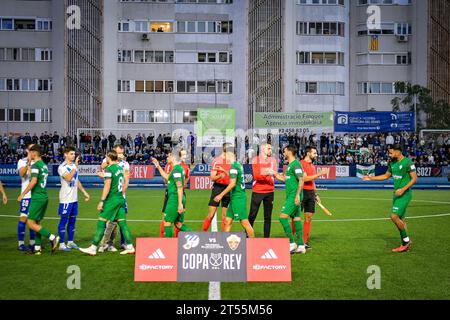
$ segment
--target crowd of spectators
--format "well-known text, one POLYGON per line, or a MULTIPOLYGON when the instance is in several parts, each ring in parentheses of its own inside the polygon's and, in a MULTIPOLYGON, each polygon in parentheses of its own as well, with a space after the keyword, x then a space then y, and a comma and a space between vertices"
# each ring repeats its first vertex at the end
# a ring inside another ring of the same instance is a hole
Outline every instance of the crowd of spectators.
MULTIPOLYGON (((0 156, 0 164, 15 164, 24 154, 25 146, 31 143, 40 144, 44 151, 43 158, 46 163, 51 164, 60 163, 63 159, 62 151, 65 146, 72 145, 79 146, 83 164, 100 164, 105 155, 116 143, 124 146, 128 161, 133 164, 151 164, 151 156, 164 163, 170 148, 176 145, 182 145, 187 149, 191 163, 198 162, 208 163, 215 155, 214 151, 203 148, 196 148, 196 136, 192 132, 186 137, 180 136, 173 138, 171 134, 160 134, 156 136, 152 134, 139 133, 135 135, 127 134, 117 136, 112 133, 106 134, 96 134, 82 133, 78 136, 66 135, 61 135, 56 132, 50 133, 46 131, 39 135, 27 133, 21 135, 11 133, 1 135, 0 156)), ((316 146, 319 154, 316 164, 327 165, 343 165, 360 164, 369 165, 373 164, 386 165, 388 159, 387 146, 391 144, 401 144, 409 157, 419 166, 436 166, 450 165, 450 134, 442 134, 430 135, 420 139, 418 134, 402 133, 344 134, 323 133, 319 135, 315 134, 280 134, 277 138, 279 160, 282 165, 282 146, 289 144, 297 145, 299 158, 304 155, 306 146, 316 146)), ((238 148, 244 148, 244 157, 239 159, 245 163, 250 163, 250 159, 258 153, 260 143, 264 142, 275 143, 274 138, 271 134, 260 137, 256 134, 252 137, 246 136, 241 144, 236 137, 236 144, 238 148)))

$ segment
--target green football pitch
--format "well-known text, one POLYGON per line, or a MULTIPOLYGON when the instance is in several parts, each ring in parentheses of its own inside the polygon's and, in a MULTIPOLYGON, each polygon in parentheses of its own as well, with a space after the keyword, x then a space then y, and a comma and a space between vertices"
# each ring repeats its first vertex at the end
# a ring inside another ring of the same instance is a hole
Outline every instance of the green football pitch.
MULTIPOLYGON (((292 255, 292 283, 221 283, 221 299, 439 299, 450 299, 450 191, 416 191, 407 213, 408 230, 413 243, 410 251, 402 254, 391 253, 391 249, 399 245, 400 236, 389 219, 392 191, 386 190, 329 190, 320 192, 323 203, 334 213, 333 217, 328 217, 318 209, 312 224, 310 241, 313 249, 305 255, 292 255), (381 273, 381 289, 368 290, 367 283, 369 277, 368 266, 379 266, 381 273)), ((8 206, 0 206, 0 299, 208 299, 208 283, 137 283, 133 282, 134 264, 134 255, 123 256, 116 253, 105 253, 92 257, 76 252, 59 252, 50 256, 48 243, 41 256, 27 255, 17 250, 18 189, 8 189, 7 193, 9 198, 8 206), (81 273, 81 290, 69 290, 66 285, 68 277, 67 268, 72 265, 80 266, 81 273)), ((129 225, 134 237, 158 237, 160 214, 164 190, 130 189, 127 196, 129 209, 129 225)), ((82 247, 88 246, 96 227, 97 207, 101 189, 91 189, 91 202, 80 201, 79 216, 75 240, 82 247)), ((194 230, 201 230, 202 221, 207 211, 209 191, 188 190, 187 221, 194 230)), ((49 193, 50 201, 44 225, 53 233, 57 232, 58 189, 50 189, 49 193)), ((284 237, 277 215, 283 203, 284 191, 279 189, 276 193, 272 225, 272 237, 284 237)), ((262 207, 255 226, 256 236, 262 236, 262 207)), ((233 231, 242 230, 239 224, 233 224, 233 231)))

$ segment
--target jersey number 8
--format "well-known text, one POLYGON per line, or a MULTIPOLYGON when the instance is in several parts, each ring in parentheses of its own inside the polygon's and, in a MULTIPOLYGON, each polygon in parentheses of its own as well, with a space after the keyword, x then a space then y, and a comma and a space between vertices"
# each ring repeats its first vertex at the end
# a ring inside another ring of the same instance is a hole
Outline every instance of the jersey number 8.
POLYGON ((123 177, 120 177, 118 183, 118 192, 122 192, 123 188, 123 177))

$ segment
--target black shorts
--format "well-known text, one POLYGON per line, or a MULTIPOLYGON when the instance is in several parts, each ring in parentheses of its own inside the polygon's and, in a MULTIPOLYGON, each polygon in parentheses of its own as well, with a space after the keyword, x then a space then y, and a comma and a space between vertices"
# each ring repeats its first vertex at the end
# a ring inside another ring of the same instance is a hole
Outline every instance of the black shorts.
POLYGON ((315 213, 315 191, 313 190, 305 190, 304 188, 303 193, 302 208, 304 212, 313 213, 315 213))
MULTIPOLYGON (((226 189, 227 185, 219 184, 214 182, 209 203, 209 206, 215 207, 219 207, 220 203, 214 201, 214 198, 226 189)), ((221 201, 221 205, 223 208, 227 208, 230 202, 230 192, 223 197, 221 201)))

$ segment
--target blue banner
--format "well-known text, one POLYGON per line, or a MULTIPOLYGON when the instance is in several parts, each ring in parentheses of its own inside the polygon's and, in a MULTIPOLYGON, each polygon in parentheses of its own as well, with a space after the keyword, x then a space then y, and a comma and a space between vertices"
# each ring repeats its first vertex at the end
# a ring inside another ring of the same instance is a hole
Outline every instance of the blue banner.
POLYGON ((335 132, 395 132, 406 131, 410 132, 414 131, 415 125, 413 112, 335 112, 335 132))

